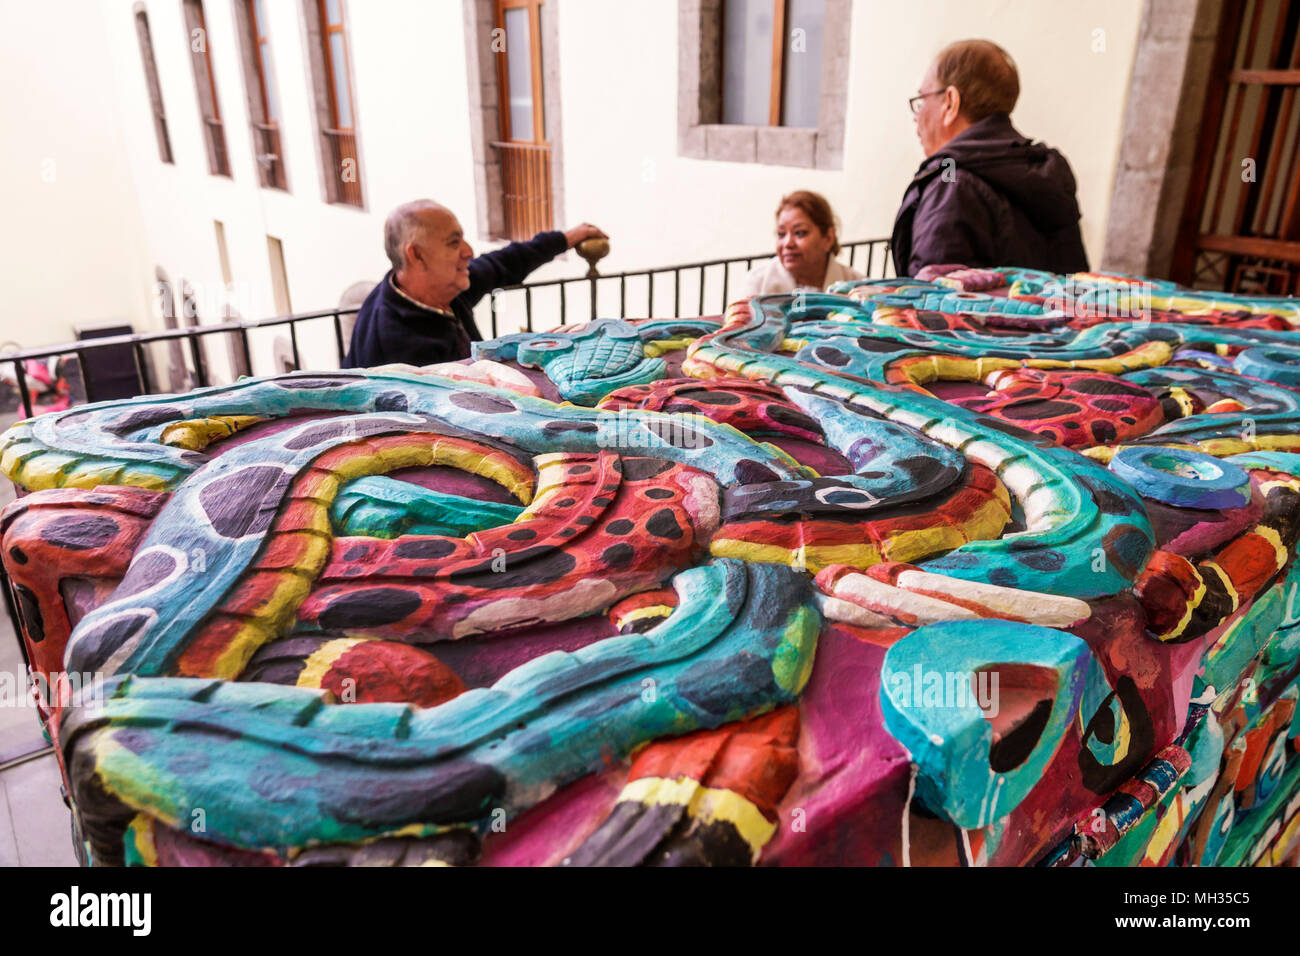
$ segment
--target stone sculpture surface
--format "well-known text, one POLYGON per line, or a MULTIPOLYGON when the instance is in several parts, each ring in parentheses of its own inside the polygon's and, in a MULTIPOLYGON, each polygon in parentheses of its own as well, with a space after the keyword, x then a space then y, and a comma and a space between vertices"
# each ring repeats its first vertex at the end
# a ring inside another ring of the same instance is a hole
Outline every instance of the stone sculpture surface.
POLYGON ((1300 303, 1200 293, 1126 277, 940 267, 921 279, 863 280, 824 293, 754 297, 713 318, 598 322, 480 343, 473 364, 288 374, 174 395, 81 406, 18 423, 0 441, 0 468, 25 494, 0 516, 0 544, 34 670, 55 689, 41 716, 60 756, 82 859, 99 864, 487 864, 1241 865, 1295 863, 1300 852, 1300 570, 1300 303), (102 677, 97 695, 79 695, 62 675, 102 677))

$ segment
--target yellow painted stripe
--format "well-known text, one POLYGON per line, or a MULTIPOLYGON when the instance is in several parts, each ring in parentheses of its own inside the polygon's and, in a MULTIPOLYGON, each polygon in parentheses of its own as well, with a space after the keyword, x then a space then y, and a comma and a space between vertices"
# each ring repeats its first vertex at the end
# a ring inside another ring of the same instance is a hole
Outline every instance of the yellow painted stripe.
POLYGON ((624 626, 649 617, 669 617, 675 608, 663 604, 647 606, 632 610, 619 616, 618 621, 620 627, 624 626))
POLYGON ((1232 584, 1231 580, 1225 571, 1219 566, 1215 562, 1206 560, 1200 563, 1199 567, 1207 567, 1214 571, 1223 584, 1224 588, 1232 601, 1232 609, 1235 613, 1240 604, 1240 597, 1232 584))
POLYGON ((326 642, 309 655, 296 681, 296 686, 318 689, 322 687, 325 675, 341 656, 353 647, 366 641, 362 638, 338 638, 326 642))
POLYGON ((1254 533, 1265 539, 1274 548, 1276 568, 1282 568, 1289 559, 1289 554, 1277 531, 1270 527, 1260 524, 1253 529, 1254 533))
POLYGON ((851 544, 819 547, 811 546, 800 549, 790 549, 775 545, 764 545, 736 539, 715 538, 710 544, 710 554, 715 557, 726 557, 796 566, 801 564, 813 573, 833 564, 844 564, 858 568, 865 568, 881 562, 880 552, 871 544, 851 544), (802 553, 803 561, 798 560, 802 553))
POLYGON ((687 348, 696 338, 689 336, 678 336, 645 343, 643 347, 646 357, 655 358, 672 351, 687 348))
POLYGON ((1195 414, 1195 406, 1191 396, 1184 388, 1171 388, 1168 393, 1169 397, 1173 398, 1185 417, 1195 414))
POLYGON ((1195 609, 1204 597, 1206 586, 1202 577, 1193 564, 1192 572, 1195 576, 1197 585, 1181 619, 1174 628, 1164 634, 1157 636, 1160 641, 1167 642, 1179 636, 1184 632, 1192 617, 1195 609))
POLYGON ((635 802, 651 806, 661 805, 684 806, 691 817, 703 823, 723 821, 731 824, 746 842, 756 856, 776 832, 776 824, 769 821, 753 803, 733 791, 706 787, 691 778, 670 779, 658 777, 645 777, 627 783, 620 795, 619 802, 635 802))
POLYGON ((165 427, 160 436, 161 443, 173 447, 179 447, 191 450, 202 450, 214 441, 228 437, 259 422, 269 420, 261 416, 247 415, 224 415, 177 421, 165 427))
POLYGON ((132 819, 128 827, 127 838, 133 840, 137 852, 146 866, 153 867, 158 867, 157 852, 154 837, 154 823, 153 818, 144 813, 137 813, 132 819))

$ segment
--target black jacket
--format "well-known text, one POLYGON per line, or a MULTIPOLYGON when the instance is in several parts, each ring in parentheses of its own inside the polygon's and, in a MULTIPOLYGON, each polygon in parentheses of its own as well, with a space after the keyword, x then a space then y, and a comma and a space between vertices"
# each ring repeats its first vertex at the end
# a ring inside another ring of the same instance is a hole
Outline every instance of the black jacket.
POLYGON ((567 240, 562 232, 539 232, 532 240, 512 243, 498 250, 473 258, 469 265, 470 286, 450 303, 453 315, 446 315, 411 300, 394 288, 391 270, 366 298, 358 312, 348 352, 342 364, 343 368, 364 368, 399 362, 419 366, 462 359, 470 357, 470 342, 482 340, 471 311, 476 303, 493 289, 521 283, 528 274, 567 249, 567 240))
POLYGON ((976 122, 924 160, 904 196, 893 230, 892 245, 896 274, 913 277, 925 265, 960 264, 975 267, 1011 266, 1066 273, 1089 269, 1081 238, 1075 180, 1067 160, 1056 150, 1026 139, 1013 127, 1007 113, 997 113, 976 122))

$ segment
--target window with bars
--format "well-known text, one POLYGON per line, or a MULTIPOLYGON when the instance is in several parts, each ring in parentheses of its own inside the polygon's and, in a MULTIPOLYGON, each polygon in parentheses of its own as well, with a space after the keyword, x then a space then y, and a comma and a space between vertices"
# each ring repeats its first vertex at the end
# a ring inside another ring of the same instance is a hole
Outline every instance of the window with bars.
POLYGON ((144 74, 150 101, 150 107, 161 161, 173 165, 174 161, 160 87, 148 18, 142 4, 135 7, 135 26, 140 47, 144 74))
POLYGON ((303 0, 311 44, 308 52, 311 60, 327 200, 331 203, 364 207, 357 135, 357 121, 351 79, 350 53, 343 0, 303 0))
POLYGON ((209 168, 212 175, 230 176, 231 172, 209 49, 209 40, 202 0, 183 0, 183 10, 186 25, 200 113, 202 120, 209 168))
POLYGON ((496 52, 499 106, 500 140, 493 144, 500 156, 505 235, 512 240, 521 240, 552 227, 552 156, 545 129, 541 23, 543 0, 496 0, 494 22, 504 43, 496 52))
POLYGON ((254 152, 260 181, 263 187, 287 190, 288 186, 280 127, 280 117, 276 79, 264 6, 265 0, 238 0, 234 7, 241 38, 241 48, 254 152))

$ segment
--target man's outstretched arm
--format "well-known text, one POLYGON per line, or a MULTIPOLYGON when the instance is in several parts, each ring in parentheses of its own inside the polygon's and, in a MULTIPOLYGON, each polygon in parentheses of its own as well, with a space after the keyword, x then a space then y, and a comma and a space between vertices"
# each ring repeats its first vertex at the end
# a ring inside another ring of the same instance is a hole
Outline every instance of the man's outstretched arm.
POLYGON ((511 243, 498 250, 482 254, 472 259, 469 266, 470 286, 460 297, 470 308, 493 289, 522 283, 530 273, 553 258, 587 238, 608 238, 597 227, 584 223, 565 232, 557 231, 540 232, 530 240, 511 243))

